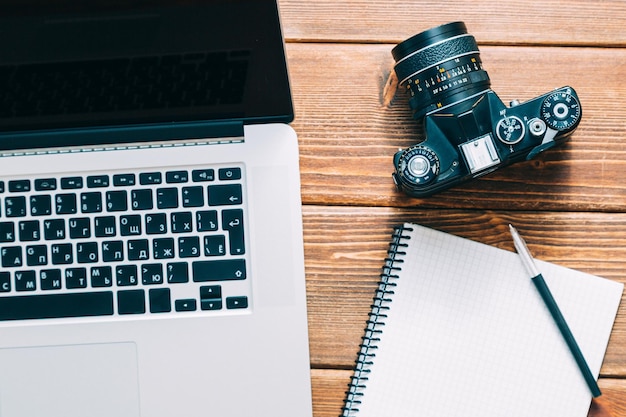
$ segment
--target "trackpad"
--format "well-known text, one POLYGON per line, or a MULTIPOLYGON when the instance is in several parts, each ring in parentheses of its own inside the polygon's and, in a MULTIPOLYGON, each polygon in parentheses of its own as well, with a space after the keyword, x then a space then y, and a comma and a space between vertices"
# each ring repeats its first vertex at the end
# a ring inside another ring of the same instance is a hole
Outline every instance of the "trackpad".
POLYGON ((31 417, 35 416, 64 417, 112 417, 139 417, 138 375, 136 347, 134 343, 113 343, 111 344, 98 344, 6 349, 0 350, 0 417, 31 417))

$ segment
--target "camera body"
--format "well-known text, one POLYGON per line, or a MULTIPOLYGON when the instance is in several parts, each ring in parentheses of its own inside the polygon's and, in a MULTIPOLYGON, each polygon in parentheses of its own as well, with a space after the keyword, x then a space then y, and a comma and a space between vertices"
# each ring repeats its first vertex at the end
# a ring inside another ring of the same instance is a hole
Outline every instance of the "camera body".
POLYGON ((474 38, 466 33, 464 23, 456 22, 426 31, 398 45, 392 52, 397 61, 395 69, 401 84, 407 87, 411 97, 409 102, 416 119, 423 121, 426 139, 395 154, 393 179, 398 188, 411 196, 422 197, 430 195, 472 178, 478 177, 515 162, 532 158, 541 152, 565 141, 578 125, 583 114, 576 91, 567 85, 522 103, 513 101, 508 108, 491 89, 488 75, 482 68, 474 38))

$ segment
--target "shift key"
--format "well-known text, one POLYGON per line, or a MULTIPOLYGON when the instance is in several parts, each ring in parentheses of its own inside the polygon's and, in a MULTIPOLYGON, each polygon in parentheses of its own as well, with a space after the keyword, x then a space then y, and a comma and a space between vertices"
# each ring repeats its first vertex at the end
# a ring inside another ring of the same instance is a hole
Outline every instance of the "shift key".
POLYGON ((228 260, 221 260, 199 261, 193 262, 193 281, 196 282, 219 281, 238 280, 246 280, 246 268, 244 259, 230 259, 228 260))

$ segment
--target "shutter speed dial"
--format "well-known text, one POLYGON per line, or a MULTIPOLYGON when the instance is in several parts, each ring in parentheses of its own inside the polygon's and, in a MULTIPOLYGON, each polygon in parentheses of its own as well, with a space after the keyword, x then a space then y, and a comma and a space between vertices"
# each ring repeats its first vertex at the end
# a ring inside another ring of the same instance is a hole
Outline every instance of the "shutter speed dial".
POLYGON ((508 145, 512 145, 517 143, 521 141, 524 137, 525 133, 525 127, 521 119, 515 116, 509 116, 499 121, 496 127, 496 134, 499 140, 504 143, 508 145))
POLYGON ((400 160, 400 170, 407 179, 417 185, 424 185, 433 181, 439 173, 440 165, 438 157, 431 149, 424 146, 419 145, 410 148, 405 151, 400 160))
POLYGON ((581 109, 578 100, 568 90, 557 92, 549 95, 543 102, 541 109, 541 116, 548 126, 553 129, 559 131, 564 131, 575 127, 581 116, 581 109))

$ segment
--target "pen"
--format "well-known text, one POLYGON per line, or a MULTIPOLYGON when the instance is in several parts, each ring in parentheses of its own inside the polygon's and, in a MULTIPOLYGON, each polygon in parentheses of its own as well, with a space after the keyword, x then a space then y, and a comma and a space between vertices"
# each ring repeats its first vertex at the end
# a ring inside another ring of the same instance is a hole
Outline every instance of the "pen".
POLYGON ((541 296, 557 325, 581 371, 585 380, 591 391, 593 397, 597 397, 601 395, 600 389, 575 339, 545 281, 542 275, 537 268, 529 251, 524 241, 513 226, 509 225, 515 247, 541 296))

